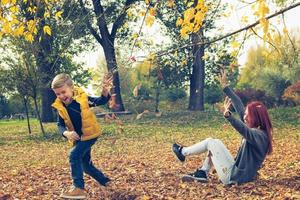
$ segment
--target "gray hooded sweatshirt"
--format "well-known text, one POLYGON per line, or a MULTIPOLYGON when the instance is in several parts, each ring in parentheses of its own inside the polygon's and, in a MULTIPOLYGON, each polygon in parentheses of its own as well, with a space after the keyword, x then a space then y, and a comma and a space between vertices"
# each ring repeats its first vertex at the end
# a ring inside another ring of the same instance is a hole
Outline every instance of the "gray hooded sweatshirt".
POLYGON ((232 168, 230 180, 234 183, 238 183, 239 184, 247 182, 252 181, 257 174, 257 172, 260 168, 267 154, 269 145, 269 141, 267 135, 265 131, 258 128, 250 128, 245 124, 243 119, 245 110, 244 106, 239 97, 235 94, 231 88, 225 86, 224 91, 227 96, 231 99, 233 106, 238 114, 241 120, 235 118, 231 115, 226 118, 231 124, 240 134, 243 138, 241 146, 238 151, 233 168, 232 168))

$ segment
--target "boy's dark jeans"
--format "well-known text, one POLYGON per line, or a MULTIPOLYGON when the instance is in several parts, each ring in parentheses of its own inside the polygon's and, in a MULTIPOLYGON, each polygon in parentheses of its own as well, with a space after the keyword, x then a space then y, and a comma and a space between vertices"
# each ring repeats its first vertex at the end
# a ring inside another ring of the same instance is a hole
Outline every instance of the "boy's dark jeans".
POLYGON ((96 180, 102 185, 106 183, 107 179, 103 173, 94 166, 91 160, 91 148, 93 144, 97 141, 97 138, 94 139, 86 141, 77 141, 75 146, 71 149, 69 156, 69 159, 71 167, 71 173, 73 181, 73 185, 78 188, 84 189, 83 171, 87 174, 94 178, 96 180))

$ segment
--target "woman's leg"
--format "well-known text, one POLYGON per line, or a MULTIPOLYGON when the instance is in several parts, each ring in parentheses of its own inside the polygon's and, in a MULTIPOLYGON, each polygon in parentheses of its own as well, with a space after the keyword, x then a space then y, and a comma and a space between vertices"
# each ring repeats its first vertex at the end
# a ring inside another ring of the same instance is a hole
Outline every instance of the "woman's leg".
POLYGON ((201 169, 202 170, 207 172, 211 169, 210 160, 214 166, 216 170, 220 180, 225 184, 229 184, 231 170, 234 164, 234 160, 232 156, 228 150, 225 146, 221 141, 217 139, 207 138, 205 140, 193 145, 189 147, 183 147, 182 149, 182 153, 184 156, 197 154, 202 153, 209 151, 208 157, 206 157, 206 158, 201 169))

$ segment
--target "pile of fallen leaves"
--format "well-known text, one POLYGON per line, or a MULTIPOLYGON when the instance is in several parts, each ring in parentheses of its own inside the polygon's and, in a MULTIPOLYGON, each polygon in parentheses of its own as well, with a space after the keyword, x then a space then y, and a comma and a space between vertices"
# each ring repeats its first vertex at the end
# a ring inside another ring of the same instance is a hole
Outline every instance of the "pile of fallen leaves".
MULTIPOLYGON (((214 132, 213 138, 219 135, 234 156, 241 140, 234 130, 226 125, 218 127, 212 127, 207 124, 202 124, 201 126, 179 125, 171 119, 169 123, 153 123, 153 121, 138 123, 125 122, 122 126, 122 132, 116 131, 101 137, 93 148, 92 156, 94 164, 113 180, 107 187, 99 186, 91 177, 85 176, 86 188, 89 199, 118 199, 122 200, 137 199, 145 200, 154 199, 263 199, 300 199, 300 155, 299 132, 300 124, 296 127, 282 127, 275 130, 276 134, 274 138, 274 153, 268 157, 260 171, 260 175, 256 181, 240 185, 225 186, 221 184, 213 170, 210 174, 208 183, 191 182, 187 183, 181 181, 181 175, 194 171, 201 165, 205 155, 190 156, 183 164, 178 161, 172 153, 171 148, 173 142, 178 141, 189 145, 210 136, 214 132)), ((64 191, 69 189, 72 184, 68 162, 68 146, 63 141, 57 142, 50 141, 38 142, 13 142, 19 138, 6 133, 7 135, 1 144, 0 159, 1 166, 0 171, 0 200, 17 199, 59 199, 59 195, 64 191)), ((104 129, 112 130, 104 125, 104 129)), ((17 133, 21 135, 27 133, 17 133)), ((0 126, 1 130, 5 128, 0 126)), ((54 123, 51 127, 55 127, 54 123)))

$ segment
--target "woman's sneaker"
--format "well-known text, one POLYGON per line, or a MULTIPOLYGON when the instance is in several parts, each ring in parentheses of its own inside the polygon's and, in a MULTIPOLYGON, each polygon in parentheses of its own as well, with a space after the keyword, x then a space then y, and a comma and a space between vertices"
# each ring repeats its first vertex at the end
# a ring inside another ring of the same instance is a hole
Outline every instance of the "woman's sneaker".
POLYGON ((189 174, 183 176, 182 179, 183 182, 189 182, 194 181, 205 182, 203 183, 208 182, 208 180, 206 172, 203 170, 198 170, 197 168, 196 172, 189 174))
POLYGON ((183 147, 175 143, 174 143, 172 147, 172 149, 174 153, 181 162, 184 162, 185 161, 185 157, 182 153, 182 149, 183 147))

